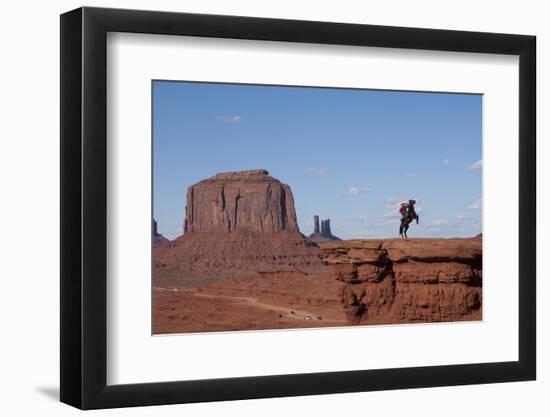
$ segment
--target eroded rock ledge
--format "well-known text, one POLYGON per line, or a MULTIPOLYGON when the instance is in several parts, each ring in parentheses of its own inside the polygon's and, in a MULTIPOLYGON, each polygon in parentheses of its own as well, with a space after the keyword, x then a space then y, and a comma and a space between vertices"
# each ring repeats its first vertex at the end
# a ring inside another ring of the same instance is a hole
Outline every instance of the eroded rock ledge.
POLYGON ((341 301, 349 321, 354 324, 455 321, 460 320, 480 320, 482 311, 482 237, 462 239, 420 239, 354 240, 329 242, 321 244, 324 262, 332 267, 334 278, 342 282, 341 293, 341 301))

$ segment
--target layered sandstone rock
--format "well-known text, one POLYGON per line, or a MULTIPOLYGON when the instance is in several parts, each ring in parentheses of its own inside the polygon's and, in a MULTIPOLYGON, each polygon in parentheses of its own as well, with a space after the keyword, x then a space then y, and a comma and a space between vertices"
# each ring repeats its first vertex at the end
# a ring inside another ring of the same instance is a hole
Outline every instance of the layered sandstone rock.
POLYGON ((241 231, 262 233, 299 232, 294 205, 293 195, 289 186, 270 176, 267 170, 251 170, 238 172, 220 173, 210 178, 193 185, 187 190, 187 202, 184 229, 184 233, 209 232, 221 233, 236 231, 241 231))
POLYGON ((218 174, 189 187, 187 194, 187 202, 184 226, 184 234, 155 252, 156 276, 160 277, 183 278, 194 275, 206 277, 229 271, 290 270, 296 267, 322 266, 321 251, 319 247, 300 233, 297 223, 293 196, 289 186, 270 176, 266 169, 218 174))
POLYGON ((356 324, 453 321, 462 320, 480 320, 482 299, 482 237, 467 239, 356 240, 322 243, 323 256, 326 263, 332 266, 334 278, 342 282, 341 299, 349 321, 356 324))

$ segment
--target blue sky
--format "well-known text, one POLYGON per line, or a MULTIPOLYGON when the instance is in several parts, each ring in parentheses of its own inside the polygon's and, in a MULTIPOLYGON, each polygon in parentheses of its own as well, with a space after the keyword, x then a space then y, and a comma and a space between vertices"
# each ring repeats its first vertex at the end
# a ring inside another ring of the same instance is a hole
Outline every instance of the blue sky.
POLYGON ((218 172, 265 168, 276 178, 292 187, 300 229, 306 235, 312 232, 312 217, 330 218, 333 233, 342 238, 396 237, 399 224, 398 204, 411 197, 417 200, 420 225, 411 225, 409 237, 438 237, 471 236, 481 233, 482 157, 482 96, 478 95, 246 85, 153 81, 154 214, 159 226, 159 232, 172 239, 182 233, 187 187, 218 172))

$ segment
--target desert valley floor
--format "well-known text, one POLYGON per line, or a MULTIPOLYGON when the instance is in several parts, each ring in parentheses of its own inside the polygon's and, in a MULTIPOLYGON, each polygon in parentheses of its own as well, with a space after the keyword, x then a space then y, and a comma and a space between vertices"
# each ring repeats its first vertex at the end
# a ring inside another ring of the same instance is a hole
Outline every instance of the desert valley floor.
POLYGON ((340 326, 345 325, 481 320, 481 237, 468 239, 356 240, 321 243, 323 264, 305 267, 280 266, 254 271, 217 271, 206 266, 189 268, 185 274, 180 268, 177 275, 187 279, 170 279, 169 266, 161 262, 157 265, 158 277, 154 287, 154 333, 168 333, 340 326))

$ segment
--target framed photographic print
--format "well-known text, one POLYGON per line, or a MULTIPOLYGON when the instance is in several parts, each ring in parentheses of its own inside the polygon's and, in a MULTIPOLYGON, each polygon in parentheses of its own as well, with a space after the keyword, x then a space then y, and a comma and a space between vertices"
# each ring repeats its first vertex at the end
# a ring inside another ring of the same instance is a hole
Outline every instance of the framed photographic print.
POLYGON ((536 374, 535 39, 531 36, 145 11, 82 8, 61 15, 61 401, 85 409, 533 380, 536 374))

